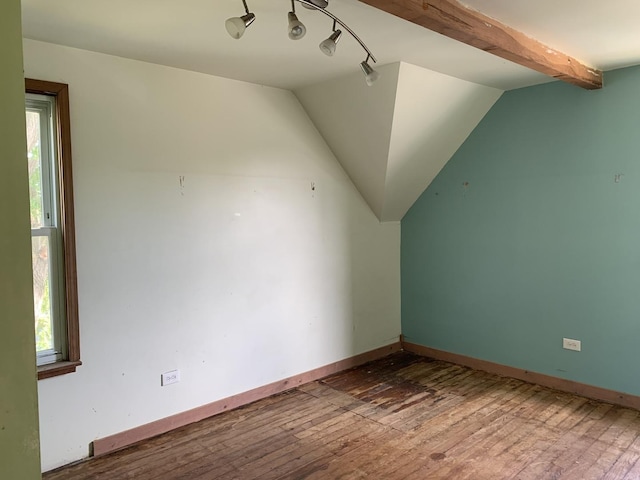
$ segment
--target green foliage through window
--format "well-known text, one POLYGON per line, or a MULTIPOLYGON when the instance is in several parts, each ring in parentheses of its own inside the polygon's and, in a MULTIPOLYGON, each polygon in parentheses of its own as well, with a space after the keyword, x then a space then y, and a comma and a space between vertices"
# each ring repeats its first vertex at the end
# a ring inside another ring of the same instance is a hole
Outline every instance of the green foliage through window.
MULTIPOLYGON (((49 237, 35 234, 32 237, 32 256, 35 326, 37 352, 54 349, 51 307, 51 291, 50 246, 49 237)), ((37 229, 45 226, 43 211, 43 170, 41 154, 41 113, 36 111, 26 111, 27 142, 27 155, 29 178, 30 212, 31 224, 31 229, 37 229)))

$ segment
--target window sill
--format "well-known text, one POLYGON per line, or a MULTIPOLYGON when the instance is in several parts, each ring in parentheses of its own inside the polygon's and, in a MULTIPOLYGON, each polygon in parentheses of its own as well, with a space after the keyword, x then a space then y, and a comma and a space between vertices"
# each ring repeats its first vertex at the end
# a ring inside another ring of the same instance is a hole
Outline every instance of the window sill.
POLYGON ((51 364, 45 365, 38 367, 38 380, 49 378, 66 374, 75 372, 78 366, 82 365, 82 361, 62 361, 51 364))

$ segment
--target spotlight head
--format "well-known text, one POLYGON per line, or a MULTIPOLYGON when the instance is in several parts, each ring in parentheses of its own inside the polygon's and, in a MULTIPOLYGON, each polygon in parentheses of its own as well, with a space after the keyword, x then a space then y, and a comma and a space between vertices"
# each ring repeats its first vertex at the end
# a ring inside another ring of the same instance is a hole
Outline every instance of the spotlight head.
POLYGON ((306 28, 303 23, 298 20, 297 15, 293 12, 288 12, 288 35, 290 39, 294 40, 298 40, 304 37, 306 33, 306 28))
POLYGON ((341 30, 335 30, 329 37, 320 43, 319 48, 325 55, 329 56, 333 56, 335 52, 337 44, 342 34, 341 30))
POLYGON ((244 33, 246 29, 255 19, 255 14, 249 13, 241 17, 233 17, 226 20, 225 25, 226 29, 230 36, 236 39, 241 38, 244 33))
MULTIPOLYGON (((328 0, 306 0, 310 3, 314 5, 319 8, 323 9, 323 10, 327 8, 328 4, 328 0)), ((309 9, 313 10, 314 8, 302 3, 302 6, 308 9, 309 9)))
POLYGON ((365 76, 365 80, 368 86, 372 86, 375 81, 379 78, 380 74, 369 65, 365 59, 360 65, 363 72, 365 76))

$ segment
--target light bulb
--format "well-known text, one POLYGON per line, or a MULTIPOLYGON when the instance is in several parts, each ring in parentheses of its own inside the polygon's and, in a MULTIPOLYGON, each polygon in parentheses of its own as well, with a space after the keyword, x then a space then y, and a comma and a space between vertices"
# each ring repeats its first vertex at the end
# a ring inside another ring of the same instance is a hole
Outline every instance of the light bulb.
POLYGON ((368 86, 372 86, 375 81, 380 77, 380 74, 369 65, 366 61, 362 61, 360 65, 363 72, 365 76, 365 80, 368 86))
POLYGON ((241 38, 244 33, 246 29, 255 19, 255 14, 249 13, 241 17, 233 17, 226 20, 225 25, 226 29, 230 36, 236 39, 241 38))
POLYGON ((303 23, 299 21, 295 13, 290 11, 288 14, 288 35, 290 39, 294 40, 298 40, 304 37, 306 33, 306 28, 303 23))
POLYGON ((336 50, 336 46, 342 34, 341 30, 336 30, 326 39, 320 43, 319 48, 325 55, 329 56, 333 56, 336 50))

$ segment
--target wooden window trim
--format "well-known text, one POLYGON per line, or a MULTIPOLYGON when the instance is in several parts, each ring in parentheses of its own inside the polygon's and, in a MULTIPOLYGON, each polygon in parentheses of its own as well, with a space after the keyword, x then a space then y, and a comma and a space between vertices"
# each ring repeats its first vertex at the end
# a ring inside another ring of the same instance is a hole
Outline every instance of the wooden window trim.
POLYGON ((63 243, 65 288, 66 328, 66 338, 67 352, 64 360, 53 364, 38 367, 38 380, 74 372, 77 366, 81 365, 80 356, 79 322, 78 307, 75 230, 72 165, 68 84, 30 79, 25 79, 25 92, 29 93, 53 96, 56 98, 57 141, 59 182, 61 194, 61 220, 60 225, 63 243))

